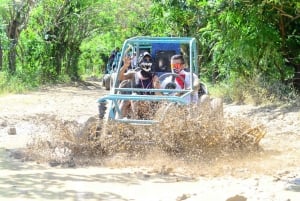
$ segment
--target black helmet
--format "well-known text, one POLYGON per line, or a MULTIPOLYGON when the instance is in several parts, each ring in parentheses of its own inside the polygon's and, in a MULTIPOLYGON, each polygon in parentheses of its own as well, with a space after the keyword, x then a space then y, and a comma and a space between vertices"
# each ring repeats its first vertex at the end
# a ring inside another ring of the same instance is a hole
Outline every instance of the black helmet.
POLYGON ((149 54, 151 53, 145 52, 141 54, 138 60, 138 66, 143 70, 147 72, 151 71, 151 69, 153 62, 152 56, 149 54))

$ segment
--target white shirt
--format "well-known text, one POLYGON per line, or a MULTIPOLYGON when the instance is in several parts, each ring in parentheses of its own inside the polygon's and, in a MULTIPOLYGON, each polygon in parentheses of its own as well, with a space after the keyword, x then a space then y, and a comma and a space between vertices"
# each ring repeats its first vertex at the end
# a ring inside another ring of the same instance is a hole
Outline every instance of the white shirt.
MULTIPOLYGON (((185 80, 184 78, 185 84, 185 89, 190 89, 191 87, 192 89, 191 84, 194 84, 191 81, 191 73, 183 70, 183 71, 180 72, 180 74, 184 74, 185 76, 185 80)), ((198 92, 193 92, 189 95, 185 96, 185 99, 188 104, 193 103, 197 103, 198 101, 198 92)), ((167 84, 171 82, 172 82, 172 78, 174 78, 174 76, 169 76, 165 78, 161 84, 161 88, 163 88, 164 89, 167 84)), ((178 90, 182 89, 179 83, 178 83, 175 78, 176 88, 178 90)), ((197 75, 193 74, 193 81, 198 80, 198 79, 197 75)))

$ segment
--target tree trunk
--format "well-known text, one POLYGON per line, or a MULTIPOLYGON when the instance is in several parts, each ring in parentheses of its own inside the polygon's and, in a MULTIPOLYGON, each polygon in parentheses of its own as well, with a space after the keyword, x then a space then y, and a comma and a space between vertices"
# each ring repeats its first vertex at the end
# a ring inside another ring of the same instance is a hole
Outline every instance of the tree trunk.
MULTIPOLYGON (((7 35, 10 40, 10 48, 8 54, 8 67, 10 72, 13 73, 16 71, 16 47, 19 35, 20 31, 19 33, 18 27, 20 26, 17 19, 14 19, 9 23, 7 35)), ((20 16, 18 15, 17 15, 16 18, 20 16)))
POLYGON ((3 68, 3 53, 1 39, 0 40, 0 72, 3 68))
POLYGON ((73 45, 71 50, 68 55, 67 69, 67 73, 71 78, 73 80, 77 80, 79 79, 78 70, 78 65, 80 53, 79 45, 75 47, 75 45, 73 45))
POLYGON ((9 63, 9 69, 10 73, 14 74, 16 70, 16 47, 15 46, 13 47, 9 50, 8 56, 9 62, 8 65, 9 63))
POLYGON ((34 4, 34 2, 29 0, 25 1, 15 2, 14 3, 10 11, 11 16, 10 17, 10 21, 8 22, 7 31, 7 37, 9 38, 10 42, 10 48, 8 54, 8 67, 10 72, 13 73, 16 71, 16 58, 17 54, 16 52, 16 48, 21 31, 26 28, 31 8, 34 4))
POLYGON ((294 65, 295 71, 293 80, 293 84, 296 89, 300 91, 300 64, 296 64, 294 65))
POLYGON ((54 63, 56 74, 56 76, 59 76, 61 74, 62 64, 62 54, 63 54, 60 49, 59 47, 54 49, 55 53, 54 52, 55 57, 54 55, 55 58, 54 63))

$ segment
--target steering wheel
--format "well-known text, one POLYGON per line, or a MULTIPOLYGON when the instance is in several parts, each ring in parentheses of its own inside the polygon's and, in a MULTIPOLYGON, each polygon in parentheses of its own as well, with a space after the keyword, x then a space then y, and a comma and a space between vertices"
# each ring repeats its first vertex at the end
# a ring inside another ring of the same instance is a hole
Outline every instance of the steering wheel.
MULTIPOLYGON (((165 82, 166 82, 163 87, 165 89, 176 89, 177 84, 176 83, 175 81, 178 76, 180 80, 184 83, 184 88, 182 89, 186 89, 186 83, 184 79, 178 74, 174 73, 165 73, 160 76, 159 75, 159 80, 161 84, 161 85, 165 82)), ((174 93, 170 92, 165 92, 162 94, 167 95, 171 95, 174 93)))

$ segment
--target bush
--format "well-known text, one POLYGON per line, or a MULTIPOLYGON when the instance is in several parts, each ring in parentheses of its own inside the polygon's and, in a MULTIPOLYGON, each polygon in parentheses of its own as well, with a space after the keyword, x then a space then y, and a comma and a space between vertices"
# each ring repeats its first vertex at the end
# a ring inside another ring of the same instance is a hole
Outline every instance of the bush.
POLYGON ((298 94, 292 85, 282 83, 278 81, 274 82, 267 81, 263 77, 259 76, 251 79, 239 78, 241 79, 236 79, 232 82, 223 82, 218 84, 214 86, 209 89, 210 93, 214 96, 223 98, 225 102, 235 102, 239 104, 245 104, 264 105, 276 103, 293 103, 298 98, 298 94))
POLYGON ((38 84, 34 78, 31 78, 34 76, 29 76, 25 74, 19 73, 14 74, 16 75, 12 75, 5 71, 1 72, 0 73, 0 93, 21 93, 32 89, 38 86, 38 84))

